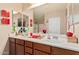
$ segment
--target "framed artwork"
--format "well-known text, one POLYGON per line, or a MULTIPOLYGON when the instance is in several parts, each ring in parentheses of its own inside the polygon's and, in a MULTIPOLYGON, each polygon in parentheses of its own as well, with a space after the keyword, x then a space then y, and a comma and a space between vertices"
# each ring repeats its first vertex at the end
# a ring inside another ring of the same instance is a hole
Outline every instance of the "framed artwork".
POLYGON ((4 24, 10 24, 10 19, 6 18, 2 18, 1 23, 4 24))
POLYGON ((1 16, 4 17, 10 17, 10 12, 9 12, 6 10, 1 10, 1 16))
POLYGON ((10 24, 10 12, 6 10, 1 10, 1 24, 7 25, 10 24))

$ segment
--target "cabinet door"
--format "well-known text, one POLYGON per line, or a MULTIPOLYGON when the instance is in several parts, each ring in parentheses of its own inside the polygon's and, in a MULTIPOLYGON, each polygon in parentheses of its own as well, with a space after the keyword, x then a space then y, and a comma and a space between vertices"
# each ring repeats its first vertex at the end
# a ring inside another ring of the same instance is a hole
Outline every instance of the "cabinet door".
POLYGON ((32 44, 34 45, 34 49, 46 52, 47 53, 51 53, 50 46, 45 45, 37 43, 32 44))
POLYGON ((47 53, 36 50, 34 50, 34 55, 49 55, 47 53))
POLYGON ((16 45, 16 55, 24 55, 24 46, 17 44, 16 45))
POLYGON ((10 48, 9 46, 10 50, 10 55, 15 55, 15 43, 14 42, 10 42, 10 48))
POLYGON ((53 47, 52 50, 52 54, 57 55, 79 55, 79 52, 74 51, 65 49, 53 47))

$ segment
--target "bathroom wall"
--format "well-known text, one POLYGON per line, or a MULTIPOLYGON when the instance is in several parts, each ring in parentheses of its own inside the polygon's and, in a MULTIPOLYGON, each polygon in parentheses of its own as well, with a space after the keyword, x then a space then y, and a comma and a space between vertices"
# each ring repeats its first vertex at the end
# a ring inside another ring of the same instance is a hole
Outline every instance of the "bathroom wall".
POLYGON ((7 25, 0 24, 0 54, 2 54, 6 45, 8 38, 8 36, 11 31, 11 27, 12 23, 11 25, 12 19, 11 14, 12 16, 11 10, 7 10, 10 12, 10 23, 11 24, 7 25))
POLYGON ((10 11, 10 25, 2 25, 1 23, 0 28, 0 33, 3 33, 1 34, 0 35, 0 54, 8 54, 9 52, 9 48, 7 47, 9 47, 8 43, 7 39, 8 41, 8 37, 9 33, 11 33, 12 20, 12 10, 17 10, 15 11, 19 10, 20 12, 22 7, 21 4, 15 4, 17 3, 13 4, 3 3, 4 4, 0 4, 0 9, 5 9, 9 11, 10 11), (4 38, 4 36, 5 36, 5 37, 4 38))
POLYGON ((72 13, 75 14, 79 14, 79 3, 73 3, 72 6, 72 13))

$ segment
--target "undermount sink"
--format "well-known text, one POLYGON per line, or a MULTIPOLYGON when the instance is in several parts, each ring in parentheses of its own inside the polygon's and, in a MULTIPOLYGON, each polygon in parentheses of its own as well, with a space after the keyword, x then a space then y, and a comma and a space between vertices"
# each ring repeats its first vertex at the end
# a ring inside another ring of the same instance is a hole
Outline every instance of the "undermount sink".
POLYGON ((58 42, 67 43, 67 39, 68 40, 66 36, 54 36, 49 39, 48 38, 47 36, 46 36, 42 38, 42 40, 47 41, 53 43, 54 42, 58 42))

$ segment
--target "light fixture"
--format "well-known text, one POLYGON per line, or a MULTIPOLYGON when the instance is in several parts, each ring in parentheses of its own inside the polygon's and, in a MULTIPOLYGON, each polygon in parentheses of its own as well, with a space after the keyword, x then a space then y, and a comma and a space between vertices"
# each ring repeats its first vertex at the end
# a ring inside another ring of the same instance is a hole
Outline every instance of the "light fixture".
POLYGON ((32 6, 31 6, 27 9, 31 9, 45 4, 47 3, 33 3, 32 6))

